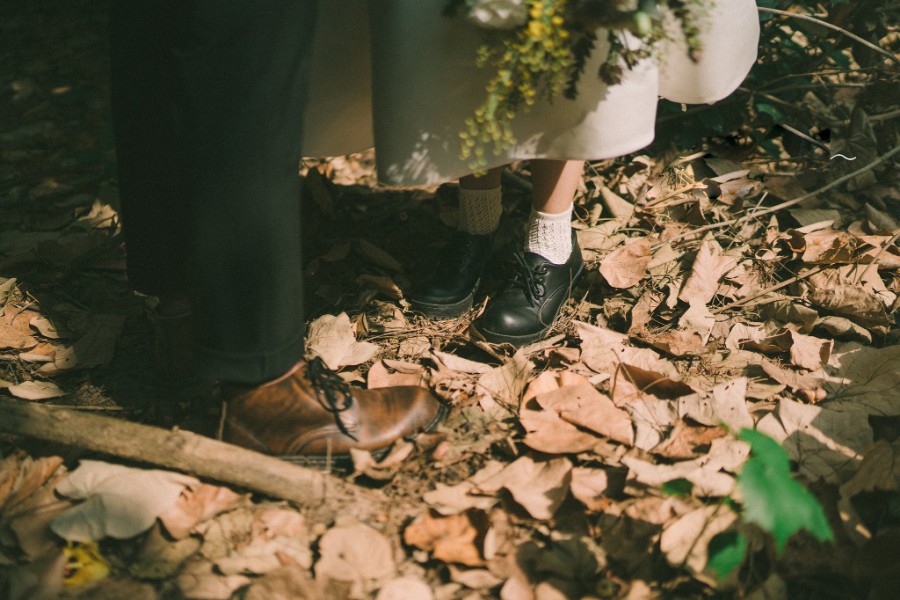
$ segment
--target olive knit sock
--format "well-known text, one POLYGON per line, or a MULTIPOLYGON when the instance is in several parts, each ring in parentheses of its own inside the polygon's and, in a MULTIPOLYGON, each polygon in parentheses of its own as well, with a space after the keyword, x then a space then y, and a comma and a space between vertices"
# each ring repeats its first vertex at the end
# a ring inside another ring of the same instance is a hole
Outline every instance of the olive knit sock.
POLYGON ((501 196, 501 189, 497 187, 492 189, 476 190, 460 188, 459 195, 458 230, 475 235, 485 235, 493 233, 498 227, 502 211, 501 196))

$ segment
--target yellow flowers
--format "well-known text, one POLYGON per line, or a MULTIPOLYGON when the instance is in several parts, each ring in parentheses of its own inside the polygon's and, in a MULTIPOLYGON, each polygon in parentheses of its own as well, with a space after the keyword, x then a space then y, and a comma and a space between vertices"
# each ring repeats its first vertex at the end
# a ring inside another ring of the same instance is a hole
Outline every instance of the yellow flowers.
MULTIPOLYGON (((487 97, 465 124, 467 130, 460 134, 461 145, 460 156, 477 173, 487 165, 485 146, 492 146, 493 154, 498 155, 516 143, 511 124, 518 113, 526 111, 541 97, 554 100, 563 91, 568 99, 577 96, 577 84, 585 69, 599 35, 605 35, 608 46, 606 59, 594 75, 608 85, 619 84, 625 70, 652 56, 655 44, 666 35, 658 5, 668 3, 663 0, 620 1, 600 0, 574 2, 569 0, 468 0, 470 21, 477 5, 479 12, 474 21, 490 31, 491 40, 478 47, 476 65, 482 68, 492 68, 494 74, 486 85, 487 97), (624 43, 623 28, 644 42, 636 47, 624 43)), ((696 58, 699 50, 699 25, 711 0, 680 0, 669 5, 670 13, 680 25, 687 41, 689 57, 696 58)), ((461 0, 450 0, 455 5, 461 0)))
POLYGON ((574 63, 572 48, 566 42, 571 36, 566 19, 568 0, 530 0, 527 21, 523 26, 505 35, 498 44, 483 44, 478 50, 477 63, 480 67, 491 66, 497 70, 486 86, 487 97, 466 122, 466 130, 460 133, 460 158, 469 161, 473 170, 479 173, 486 165, 485 146, 491 146, 493 155, 498 155, 516 143, 511 124, 518 113, 534 104, 539 94, 548 98, 558 96, 568 82, 574 63))
POLYGON ((69 587, 75 587, 103 579, 109 575, 109 567, 105 559, 99 552, 99 548, 95 542, 68 542, 63 551, 66 558, 66 563, 64 573, 64 586, 69 587))

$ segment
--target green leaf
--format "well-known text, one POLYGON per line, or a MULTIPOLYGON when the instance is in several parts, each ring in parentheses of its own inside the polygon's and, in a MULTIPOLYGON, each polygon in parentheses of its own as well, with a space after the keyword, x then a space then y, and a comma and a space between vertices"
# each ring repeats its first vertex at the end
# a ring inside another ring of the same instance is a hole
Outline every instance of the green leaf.
POLYGON ((684 478, 679 478, 662 483, 661 488, 662 493, 672 496, 685 496, 690 495, 694 484, 684 478))
POLYGON ((708 546, 708 568, 715 573, 716 577, 721 581, 735 569, 743 563, 747 550, 747 541, 742 533, 735 531, 725 531, 713 537, 708 546))
POLYGON ((751 445, 750 457, 744 465, 737 478, 743 497, 743 521, 756 524, 775 538, 777 555, 782 553, 788 540, 795 532, 805 529, 822 542, 835 539, 821 506, 813 495, 792 477, 788 456, 783 447, 770 437, 751 429, 742 429, 739 438, 751 445))
POLYGON ((758 112, 763 113, 768 115, 772 118, 775 123, 781 123, 784 119, 784 115, 776 107, 768 103, 760 102, 755 104, 758 112))

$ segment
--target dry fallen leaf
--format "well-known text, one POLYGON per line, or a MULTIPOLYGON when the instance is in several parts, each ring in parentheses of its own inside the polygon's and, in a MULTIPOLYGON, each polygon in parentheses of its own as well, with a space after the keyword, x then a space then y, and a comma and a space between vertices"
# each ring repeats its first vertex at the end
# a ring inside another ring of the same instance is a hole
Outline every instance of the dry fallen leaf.
POLYGON ((374 263, 379 266, 393 272, 398 272, 402 271, 402 265, 394 257, 371 242, 365 239, 359 239, 357 243, 362 254, 374 263))
POLYGON ((63 459, 57 456, 43 457, 34 459, 22 451, 16 451, 0 460, 0 513, 6 513, 11 511, 22 501, 28 497, 44 484, 62 464, 63 459))
POLYGON ((266 574, 253 582, 247 589, 243 596, 243 600, 319 600, 326 597, 323 586, 311 579, 306 569, 299 568, 295 566, 285 566, 266 574))
POLYGON ((550 519, 568 495, 572 466, 567 458, 557 458, 538 462, 532 457, 527 455, 518 459, 490 478, 479 483, 479 489, 488 492, 496 492, 504 488, 511 494, 514 500, 529 512, 535 519, 550 519))
POLYGON ((686 479, 694 485, 692 494, 702 497, 722 497, 730 495, 734 492, 736 483, 732 475, 745 460, 749 454, 749 445, 730 438, 720 438, 713 441, 709 453, 694 460, 678 462, 670 465, 664 464, 654 464, 635 457, 625 457, 621 460, 630 470, 629 476, 646 485, 656 487, 676 479, 686 479))
POLYGON ((247 496, 239 494, 228 488, 204 483, 184 489, 180 497, 172 507, 160 514, 159 518, 169 534, 177 540, 186 537, 197 524, 216 515, 221 512, 230 508, 247 496))
POLYGON ((481 374, 490 372, 493 369, 488 365, 484 363, 467 359, 451 354, 435 350, 432 353, 437 360, 447 368, 451 370, 466 373, 481 374))
POLYGON ((572 479, 570 487, 573 496, 585 505, 589 511, 602 511, 611 501, 603 495, 609 486, 609 476, 606 470, 582 467, 574 467, 572 471, 572 479))
POLYGON ((664 528, 660 540, 660 547, 670 565, 677 568, 684 566, 702 581, 712 584, 716 582, 714 576, 704 573, 708 560, 708 549, 710 540, 718 534, 728 529, 737 520, 737 515, 723 504, 702 507, 679 518, 664 528))
POLYGON ((108 536, 119 539, 132 537, 150 528, 158 516, 175 505, 185 488, 198 485, 199 481, 193 477, 169 471, 140 469, 91 460, 82 460, 79 467, 57 485, 56 490, 60 495, 85 501, 55 518, 51 525, 54 532, 64 539, 72 541, 98 541, 108 536))
POLYGON ((351 582, 361 586, 371 580, 383 579, 393 574, 396 568, 393 556, 393 548, 389 540, 381 533, 363 524, 351 524, 332 527, 318 541, 320 557, 315 566, 316 577, 351 582))
POLYGON ((879 440, 868 448, 856 474, 839 488, 840 496, 838 503, 842 525, 849 538, 856 544, 861 546, 873 538, 873 533, 860 516, 852 500, 860 493, 883 492, 896 492, 900 486, 900 462, 892 445, 885 440, 879 440))
POLYGON ((247 585, 252 580, 242 575, 221 575, 215 569, 214 564, 200 557, 189 561, 185 568, 176 576, 176 584, 182 597, 188 600, 229 600, 236 589, 247 585))
POLYGON ((616 406, 610 398, 596 390, 593 386, 586 382, 579 385, 568 385, 549 392, 539 394, 535 399, 542 408, 557 412, 562 419, 579 427, 592 431, 616 441, 630 445, 634 443, 634 433, 628 412, 616 406))
POLYGON ((8 386, 7 389, 13 396, 27 400, 43 400, 65 396, 66 392, 57 385, 51 382, 35 381, 27 381, 20 384, 8 386))
POLYGON ((374 600, 432 600, 434 597, 430 586, 419 578, 409 576, 392 579, 382 586, 374 600))
POLYGON ((603 258, 599 268, 601 274, 612 287, 622 289, 634 286, 644 277, 652 256, 650 243, 647 238, 638 238, 630 240, 603 258))
POLYGON ((474 567, 481 566, 485 563, 480 546, 488 527, 488 519, 486 514, 479 510, 469 510, 463 513, 446 516, 441 516, 426 512, 405 528, 403 538, 405 543, 430 552, 435 559, 449 563, 457 563, 474 567))
POLYGON ((435 490, 425 493, 423 498, 434 510, 443 515, 456 514, 472 508, 487 510, 499 501, 493 493, 485 494, 479 492, 479 485, 494 476, 505 468, 504 464, 495 460, 490 460, 477 472, 468 479, 458 484, 450 486, 437 482, 435 490))
POLYGON ((834 340, 827 340, 791 331, 790 332, 792 343, 790 350, 790 355, 791 363, 804 369, 815 370, 820 368, 827 364, 833 348, 834 340))
POLYGON ((720 281, 726 274, 737 266, 736 260, 730 256, 723 255, 721 247, 715 241, 704 241, 700 246, 688 277, 684 283, 678 295, 679 299, 689 304, 708 304, 720 289, 720 281))
POLYGON ((153 526, 144 538, 139 554, 128 566, 128 572, 135 577, 144 580, 162 580, 176 575, 190 558, 197 554, 203 544, 200 536, 191 536, 178 540, 173 540, 168 536, 164 534, 161 525, 153 526))
POLYGON ((792 460, 798 463, 800 472, 813 482, 823 477, 827 483, 839 484, 850 478, 858 469, 864 450, 873 442, 873 432, 865 414, 856 412, 840 412, 817 405, 813 406, 787 399, 781 399, 776 412, 768 414, 759 421, 756 428, 782 443, 792 460))
POLYGON ((519 412, 519 420, 526 433, 523 442, 532 449, 550 454, 564 454, 586 452, 598 445, 600 438, 590 433, 582 431, 574 425, 564 420, 555 411, 522 409, 519 412))
POLYGON ((398 386, 426 386, 425 377, 425 368, 417 365, 417 371, 411 372, 396 371, 391 372, 384 361, 376 361, 369 370, 367 376, 367 386, 369 389, 398 386))
POLYGON ((15 350, 20 350, 34 347, 38 342, 30 325, 31 321, 40 315, 32 311, 15 311, 7 309, 0 315, 0 350, 10 349, 15 350))
POLYGON ((371 359, 380 349, 379 345, 363 341, 357 341, 349 317, 345 312, 336 316, 330 315, 324 315, 313 321, 308 328, 306 347, 307 355, 320 357, 330 369, 337 370, 344 366, 361 364, 371 359))
POLYGON ((389 453, 378 462, 369 451, 354 449, 350 450, 351 457, 355 473, 365 475, 377 481, 387 481, 394 477, 400 470, 405 461, 415 452, 416 446, 412 441, 401 440, 392 446, 389 453))
POLYGON ((678 412, 680 418, 688 417, 698 423, 709 426, 725 424, 734 432, 746 427, 753 428, 754 422, 746 405, 747 379, 743 377, 718 385, 708 392, 703 392, 682 397, 678 399, 678 412))
POLYGON ((525 356, 523 352, 517 351, 504 365, 495 368, 479 377, 476 389, 480 395, 479 401, 488 412, 494 412, 498 416, 505 416, 506 412, 512 412, 513 407, 519 406, 524 390, 533 368, 533 364, 525 356))
POLYGON ((822 380, 822 384, 828 394, 826 404, 828 408, 839 411, 862 412, 868 415, 889 416, 900 416, 900 367, 900 345, 887 346, 882 348, 872 348, 852 342, 838 345, 834 348, 828 365, 824 368, 825 376, 822 380))

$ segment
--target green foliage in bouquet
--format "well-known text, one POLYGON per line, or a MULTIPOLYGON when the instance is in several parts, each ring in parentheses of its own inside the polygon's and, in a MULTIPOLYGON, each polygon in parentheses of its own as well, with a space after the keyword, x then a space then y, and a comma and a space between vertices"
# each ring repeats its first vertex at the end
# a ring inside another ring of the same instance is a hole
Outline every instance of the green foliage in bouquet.
POLYGON ((527 111, 539 97, 552 101, 562 95, 573 99, 578 93, 578 84, 601 31, 608 37, 609 53, 595 75, 609 85, 619 83, 624 72, 652 54, 655 42, 665 35, 661 7, 665 6, 680 25, 688 44, 688 52, 694 58, 699 51, 698 24, 703 15, 703 8, 712 0, 453 0, 447 7, 446 14, 457 14, 461 8, 469 20, 484 28, 486 41, 479 47, 475 63, 482 68, 490 68, 493 74, 486 87, 486 97, 467 121, 461 134, 461 159, 468 160, 474 171, 480 171, 487 164, 486 155, 489 148, 496 156, 516 143, 511 124, 520 111, 527 111), (639 45, 625 43, 625 30, 642 41, 639 45))

